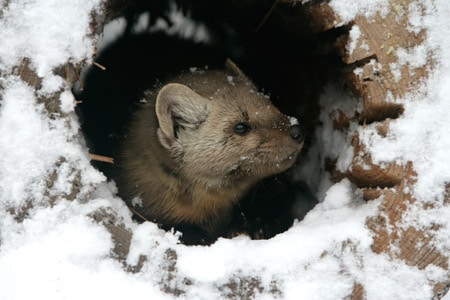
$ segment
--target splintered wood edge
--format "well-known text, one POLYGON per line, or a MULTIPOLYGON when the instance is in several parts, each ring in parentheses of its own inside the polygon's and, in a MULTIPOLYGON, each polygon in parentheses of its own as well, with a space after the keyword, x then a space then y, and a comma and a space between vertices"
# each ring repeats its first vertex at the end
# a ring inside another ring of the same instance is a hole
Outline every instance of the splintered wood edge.
POLYGON ((90 153, 88 154, 90 159, 96 161, 104 162, 112 164, 114 164, 114 158, 106 156, 100 155, 90 153))
MULTIPOLYGON (((380 135, 385 136, 389 133, 389 122, 402 114, 404 109, 401 105, 387 99, 395 100, 401 98, 408 92, 413 91, 428 74, 434 63, 431 57, 424 67, 413 68, 408 64, 392 69, 398 61, 397 48, 410 48, 421 44, 424 40, 425 32, 414 33, 408 31, 408 2, 400 0, 391 0, 389 13, 384 17, 378 13, 369 19, 358 15, 348 26, 350 31, 355 28, 360 33, 352 36, 352 47, 347 46, 350 42, 350 33, 337 41, 337 45, 340 49, 343 62, 349 66, 343 71, 346 84, 356 96, 363 98, 363 112, 348 117, 341 111, 333 122, 335 130, 346 128, 352 121, 356 121, 363 126, 368 123, 376 123, 380 135)), ((355 154, 350 172, 342 173, 336 170, 335 160, 327 159, 325 167, 336 182, 346 177, 363 190, 364 199, 368 201, 375 199, 382 199, 378 214, 367 221, 368 226, 374 234, 372 249, 375 253, 386 253, 392 257, 404 260, 407 264, 423 269, 432 264, 448 270, 448 257, 433 247, 434 232, 439 231, 439 225, 425 231, 411 227, 406 229, 400 228, 403 216, 409 206, 417 204, 412 193, 417 175, 414 171, 414 164, 410 161, 405 167, 391 162, 381 166, 374 163, 369 153, 360 142, 358 134, 356 132, 352 142, 355 154)), ((342 25, 342 21, 334 12, 326 1, 309 1, 304 6, 310 17, 313 31, 326 31, 342 25)), ((445 294, 450 282, 450 275, 445 281, 433 282, 436 298, 445 294)), ((364 286, 356 282, 350 299, 364 299, 364 286)), ((445 203, 450 204, 450 184, 449 182, 445 203)), ((291 2, 295 0, 283 0, 283 2, 291 2)))

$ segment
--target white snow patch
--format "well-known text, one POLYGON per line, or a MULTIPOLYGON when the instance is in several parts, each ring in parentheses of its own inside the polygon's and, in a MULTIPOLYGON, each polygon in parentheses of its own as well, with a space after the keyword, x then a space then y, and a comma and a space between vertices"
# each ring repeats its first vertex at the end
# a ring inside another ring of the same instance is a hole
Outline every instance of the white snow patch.
POLYGON ((434 3, 428 0, 426 1, 411 1, 408 6, 408 30, 415 33, 415 34, 419 34, 424 28, 423 26, 425 22, 424 19, 424 11, 427 15, 432 9, 436 9, 436 7, 433 7, 434 3))
POLYGON ((290 116, 288 116, 289 121, 291 126, 298 125, 299 125, 299 122, 297 118, 290 116))
MULTIPOLYGON (((46 119, 43 106, 36 104, 34 91, 17 77, 12 76, 6 80, 0 80, 3 89, 0 94, 2 101, 0 113, 0 150, 1 154, 0 159, 0 193, 3 205, 7 203, 16 206, 23 205, 25 200, 31 197, 39 201, 45 201, 44 193, 47 188, 46 181, 56 162, 60 161, 62 157, 74 164, 87 163, 86 152, 75 142, 69 142, 76 133, 77 127, 74 132, 70 132, 64 121, 59 119, 51 120, 46 119)), ((86 193, 90 182, 94 184, 102 179, 102 175, 90 167, 84 167, 81 179, 86 185, 84 193, 86 193)), ((71 192, 57 182, 54 188, 63 195, 71 192)), ((71 174, 68 179, 68 168, 65 174, 59 175, 58 180, 67 181, 76 174, 71 174)), ((64 172, 64 162, 63 164, 59 172, 64 172)))
POLYGON ((77 203, 63 202, 53 208, 41 209, 21 224, 17 224, 9 215, 2 213, 0 219, 2 248, 0 254, 0 299, 30 299, 34 298, 57 299, 125 299, 129 297, 134 297, 138 298, 144 295, 153 299, 166 299, 154 285, 148 283, 146 279, 139 276, 134 276, 124 271, 119 263, 110 257, 110 253, 113 243, 107 230, 103 227, 94 223, 86 214, 105 204, 100 202, 93 202, 88 205, 81 205, 77 203))
POLYGON ((407 49, 403 48, 397 49, 396 54, 398 58, 398 64, 402 66, 408 63, 411 69, 414 68, 418 68, 426 65, 429 58, 428 49, 427 45, 422 44, 407 49))
POLYGON ((234 77, 232 76, 227 76, 227 80, 229 84, 234 86, 235 85, 234 81, 234 77))
POLYGON ((60 98, 60 108, 63 113, 69 113, 74 111, 76 103, 74 96, 70 91, 65 91, 61 93, 60 98))
POLYGON ((62 89, 65 83, 63 79, 59 76, 52 74, 47 74, 49 75, 45 77, 42 82, 42 86, 39 92, 40 95, 49 96, 54 93, 62 89))
POLYGON ((336 166, 339 171, 344 173, 350 170, 355 153, 351 142, 353 135, 358 127, 357 122, 351 122, 349 127, 336 130, 334 128, 333 120, 338 119, 341 113, 349 117, 353 116, 362 110, 362 103, 361 99, 356 99, 341 90, 342 89, 334 85, 327 85, 321 97, 320 102, 322 109, 320 116, 322 126, 316 131, 317 143, 310 151, 307 155, 308 159, 316 162, 319 161, 318 166, 311 166, 312 162, 307 165, 310 167, 300 170, 300 178, 307 182, 312 189, 318 193, 318 199, 323 199, 331 183, 327 176, 322 169, 325 164, 325 156, 336 161, 336 166), (317 182, 310 182, 310 178, 309 170, 314 170, 315 178, 319 177, 319 185, 317 182))
POLYGON ((395 63, 391 63, 389 64, 390 70, 397 84, 401 79, 402 77, 400 66, 401 67, 396 61, 395 63))
POLYGON ((328 189, 325 196, 325 199, 322 205, 325 210, 330 210, 342 208, 348 206, 353 198, 352 193, 354 192, 351 188, 351 183, 348 179, 344 179, 339 185, 335 185, 328 189))
POLYGON ((335 0, 330 0, 329 5, 333 10, 341 18, 342 22, 341 24, 336 24, 336 26, 340 26, 348 23, 354 19, 358 15, 362 15, 369 19, 377 13, 380 13, 383 17, 387 14, 389 6, 389 0, 358 1, 335 0))
POLYGON ((439 57, 437 66, 428 79, 417 91, 409 94, 399 101, 405 108, 405 113, 398 119, 391 122, 388 137, 380 137, 373 126, 369 126, 360 132, 362 139, 370 151, 375 162, 392 161, 404 164, 413 160, 415 169, 419 174, 415 190, 416 195, 423 200, 442 199, 445 191, 445 183, 450 181, 450 157, 447 150, 450 146, 448 121, 450 117, 450 103, 448 99, 450 88, 450 40, 444 38, 448 30, 441 24, 448 24, 448 16, 450 16, 450 3, 443 1, 432 1, 439 9, 432 14, 424 18, 423 26, 427 31, 427 43, 413 48, 409 52, 399 49, 400 64, 408 64, 413 67, 419 67, 424 66, 431 53, 439 57))
POLYGON ((355 25, 354 24, 349 32, 349 39, 346 45, 346 49, 349 55, 350 55, 353 53, 357 46, 358 40, 359 40, 361 36, 361 32, 359 26, 355 25))
POLYGON ((15 0, 2 8, 2 16, 0 24, 0 39, 3 45, 0 49, 0 69, 9 70, 14 66, 19 64, 22 59, 29 58, 38 75, 42 77, 52 73, 53 69, 64 64, 68 61, 80 61, 84 58, 91 57, 93 53, 92 41, 86 37, 89 32, 90 12, 98 9, 101 1, 97 0, 89 1, 78 0, 69 2, 54 0, 15 0))

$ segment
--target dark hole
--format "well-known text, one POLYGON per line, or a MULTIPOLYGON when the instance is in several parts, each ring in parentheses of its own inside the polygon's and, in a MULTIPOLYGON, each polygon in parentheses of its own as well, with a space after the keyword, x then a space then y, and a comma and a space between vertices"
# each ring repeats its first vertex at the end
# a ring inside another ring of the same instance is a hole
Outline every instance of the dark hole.
MULTIPOLYGON (((109 2, 107 16, 125 17, 127 23, 125 32, 95 58, 96 62, 106 67, 105 71, 92 66, 86 73, 83 91, 74 91, 82 102, 77 109, 88 145, 92 153, 114 157, 118 140, 124 134, 124 130, 144 91, 175 74, 194 66, 222 67, 227 57, 231 58, 265 93, 269 93, 274 104, 284 113, 299 118, 305 133, 304 154, 312 140, 319 113, 318 96, 326 81, 341 67, 338 52, 334 48, 334 41, 343 33, 338 30, 313 34, 300 4, 295 5, 279 2, 267 19, 262 23, 275 1, 248 0, 244 1, 202 1, 198 0, 169 2, 165 0, 143 1, 138 0, 125 2, 118 0, 109 2), (147 26, 151 27, 162 20, 170 26, 172 21, 169 17, 169 12, 174 3, 195 22, 207 28, 210 38, 208 43, 197 43, 191 38, 185 39, 163 32, 135 33, 133 29, 144 12, 151 15, 147 26)), ((288 229, 295 219, 301 219, 316 204, 316 199, 305 183, 294 180, 288 173, 264 179, 236 206, 236 213, 229 230, 222 235, 231 236, 239 232, 245 232, 254 238, 269 238, 288 229)), ((184 241, 189 244, 209 243, 215 240, 190 225, 175 227, 185 232, 184 241)), ((92 163, 110 178, 113 170, 110 164, 98 162, 92 163)))

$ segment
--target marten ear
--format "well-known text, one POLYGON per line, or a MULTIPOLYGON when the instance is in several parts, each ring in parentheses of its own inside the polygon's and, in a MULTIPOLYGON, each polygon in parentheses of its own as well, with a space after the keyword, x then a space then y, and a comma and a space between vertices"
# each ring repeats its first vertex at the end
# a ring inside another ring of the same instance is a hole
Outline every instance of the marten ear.
POLYGON ((246 75, 244 73, 232 60, 228 58, 225 63, 225 65, 226 69, 236 76, 246 81, 250 81, 246 75))
POLYGON ((210 100, 201 96, 185 85, 175 83, 171 83, 164 86, 160 91, 156 100, 156 113, 159 123, 158 136, 162 145, 168 149, 170 149, 178 137, 178 131, 189 128, 194 129, 198 128, 206 119, 208 117, 210 109, 210 100))

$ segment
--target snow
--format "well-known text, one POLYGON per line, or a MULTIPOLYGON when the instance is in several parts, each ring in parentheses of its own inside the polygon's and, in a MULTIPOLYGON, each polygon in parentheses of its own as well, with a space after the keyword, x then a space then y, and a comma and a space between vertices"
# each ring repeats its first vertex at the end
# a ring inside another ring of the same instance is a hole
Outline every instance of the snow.
POLYGON ((450 103, 447 99, 450 92, 450 53, 447 49, 450 42, 443 38, 448 30, 441 24, 448 24, 448 19, 450 7, 446 1, 427 1, 440 8, 432 15, 424 18, 423 22, 426 26, 428 34, 428 43, 407 50, 403 49, 398 49, 399 64, 408 64, 413 68, 425 66, 427 57, 438 57, 437 67, 424 85, 398 101, 405 106, 405 112, 402 118, 391 122, 388 136, 384 138, 378 135, 373 125, 361 132, 361 136, 365 144, 370 146, 370 150, 375 162, 390 161, 405 164, 409 161, 414 161, 415 170, 420 174, 415 190, 417 196, 423 200, 431 200, 444 197, 445 183, 450 182, 450 158, 447 153, 450 146, 448 119, 450 119, 450 103))
POLYGON ((73 203, 63 203, 56 206, 53 211, 43 210, 35 214, 32 218, 20 226, 10 225, 17 230, 9 234, 10 236, 2 247, 1 257, 0 280, 2 287, 0 291, 0 299, 31 299, 35 298, 58 299, 123 299, 140 296, 135 292, 135 287, 139 287, 138 292, 144 292, 153 299, 163 299, 162 295, 153 287, 140 278, 125 273, 117 261, 108 257, 112 242, 103 228, 95 224, 80 212, 80 206, 73 203), (15 240, 14 245, 7 243, 9 239, 15 240))
POLYGON ((355 25, 354 24, 349 32, 349 40, 346 46, 346 49, 350 56, 353 53, 356 48, 358 41, 361 36, 361 32, 359 26, 355 25))
POLYGON ((297 118, 290 116, 288 116, 289 121, 291 126, 298 125, 299 125, 299 122, 297 118))
POLYGON ((337 14, 341 20, 341 24, 335 24, 338 26, 348 23, 354 19, 356 15, 363 15, 368 18, 373 17, 376 13, 380 13, 382 17, 387 14, 389 5, 389 1, 387 0, 361 1, 363 0, 357 1, 331 0, 328 4, 337 14))
POLYGON ((4 4, 6 8, 2 8, 2 22, 0 26, 0 41, 8 41, 8 45, 0 46, 0 66, 2 70, 7 70, 18 64, 25 57, 29 57, 39 76, 49 75, 52 69, 69 61, 79 61, 86 57, 90 57, 93 53, 93 43, 86 36, 89 32, 90 15, 85 13, 98 7, 100 1, 72 1, 68 5, 65 1, 45 1, 19 0, 4 4), (77 34, 67 34, 72 31, 77 34))
MULTIPOLYGON (((375 162, 395 161, 402 164, 412 160, 418 174, 414 192, 419 201, 431 201, 437 205, 425 213, 413 205, 407 213, 405 226, 424 228, 439 224, 434 246, 442 251, 450 251, 450 209, 440 205, 446 182, 450 182, 450 142, 448 121, 450 116, 450 39, 446 38, 450 20, 450 3, 446 0, 422 1, 420 8, 414 0, 408 8, 412 16, 410 26, 417 33, 424 27, 428 31, 425 46, 396 50, 402 64, 422 67, 431 54, 435 62, 434 71, 417 91, 397 100, 405 106, 405 112, 399 119, 392 121, 388 137, 379 136, 373 124, 362 128, 352 123, 349 128, 339 131, 333 130, 331 118, 341 111, 349 115, 361 109, 361 99, 353 99, 333 85, 327 87, 321 99, 323 126, 317 130, 317 143, 307 155, 305 166, 298 174, 304 176, 321 201, 305 218, 286 232, 266 241, 254 241, 242 236, 231 239, 220 239, 209 247, 179 245, 176 234, 162 231, 154 223, 136 224, 121 199, 114 196, 116 189, 114 184, 105 182, 104 176, 90 166, 87 151, 78 135, 78 122, 74 114, 75 101, 65 81, 56 75, 55 69, 69 61, 75 63, 90 59, 94 50, 95 38, 88 38, 91 13, 99 8, 100 1, 80 0, 68 2, 56 0, 13 0, 1 2, 0 37, 0 49, 0 299, 124 299, 133 298, 174 299, 174 294, 163 291, 179 289, 180 297, 187 299, 215 299, 232 297, 240 288, 242 293, 253 291, 258 299, 348 299, 356 282, 363 285, 368 299, 430 299, 433 292, 431 282, 442 280, 448 272, 432 265, 422 270, 390 257, 373 253, 371 232, 366 226, 366 219, 375 215, 381 199, 364 203, 361 191, 346 179, 333 184, 321 168, 325 156, 337 159, 338 170, 345 171, 350 168, 354 150, 350 147, 352 133, 359 131, 375 162), (138 273, 127 272, 123 264, 112 256, 114 244, 109 231, 90 216, 100 210, 111 211, 132 235, 130 251, 125 262, 131 266, 137 265, 141 254, 148 258, 138 273), (41 89, 36 91, 10 71, 24 59, 29 57, 31 66, 43 80, 41 89), (37 99, 59 91, 60 108, 66 119, 47 116, 44 107, 37 99), (32 202, 26 216, 14 218, 10 211, 19 212, 32 202), (78 182, 77 198, 71 201, 73 182, 78 182), (172 266, 167 253, 176 253, 176 264, 172 266)), ((329 3, 346 23, 357 13, 373 14, 378 11, 386 13, 387 1, 357 1, 333 0, 329 3)))
MULTIPOLYGON (((72 175, 69 168, 63 168, 71 161, 75 164, 84 164, 81 181, 87 185, 82 187, 82 194, 88 193, 89 181, 93 183, 101 181, 103 176, 85 165, 89 164, 80 145, 68 142, 77 132, 66 129, 65 122, 59 119, 49 120, 45 118, 43 105, 36 105, 34 91, 16 76, 12 76, 8 79, 0 78, 0 85, 4 88, 1 93, 2 101, 0 116, 0 148, 2 154, 0 158, 0 193, 2 198, 1 205, 10 204, 16 206, 24 205, 27 199, 34 198, 36 202, 46 201, 43 196, 47 187, 45 182, 55 163, 65 157, 66 162, 62 162, 58 181, 56 185, 64 186, 72 175)), ((70 193, 65 187, 55 192, 66 194, 70 193)))

